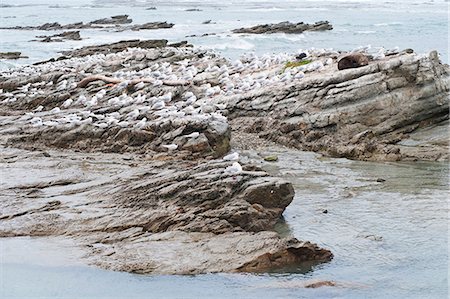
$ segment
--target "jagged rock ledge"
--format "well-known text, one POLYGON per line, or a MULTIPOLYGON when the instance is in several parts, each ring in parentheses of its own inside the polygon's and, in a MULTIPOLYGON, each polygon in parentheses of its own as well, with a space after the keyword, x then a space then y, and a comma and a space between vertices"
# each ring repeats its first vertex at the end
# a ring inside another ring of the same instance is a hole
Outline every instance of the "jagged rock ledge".
POLYGON ((325 153, 331 156, 367 160, 443 160, 448 159, 447 134, 438 136, 430 142, 416 146, 407 141, 411 136, 448 120, 448 106, 450 83, 449 66, 441 63, 436 52, 421 56, 411 51, 385 51, 377 53, 364 53, 369 61, 367 66, 337 71, 337 60, 347 53, 325 50, 315 50, 308 53, 308 60, 296 62, 296 53, 257 57, 251 56, 232 62, 210 52, 189 48, 182 44, 177 48, 168 45, 166 40, 134 41, 88 47, 66 53, 62 60, 2 73, 0 99, 5 107, 4 113, 23 114, 16 122, 22 132, 10 137, 10 144, 39 144, 118 152, 151 150, 164 151, 167 145, 173 144, 177 146, 176 154, 184 150, 198 156, 218 157, 229 151, 230 125, 237 132, 246 132, 293 147, 325 153))
POLYGON ((51 31, 55 30, 92 29, 113 29, 117 31, 134 30, 132 31, 163 29, 172 28, 175 24, 164 22, 151 22, 143 24, 127 25, 134 21, 127 16, 129 15, 117 15, 109 18, 105 18, 96 20, 86 23, 80 22, 63 25, 57 22, 51 23, 46 23, 41 25, 35 26, 24 26, 4 27, 0 27, 0 30, 32 30, 51 31))
POLYGON ((320 21, 313 24, 309 24, 302 22, 297 23, 293 23, 286 21, 288 22, 281 22, 276 24, 272 24, 258 25, 248 28, 242 28, 236 29, 231 32, 236 33, 261 34, 283 33, 292 34, 300 34, 306 31, 324 31, 333 29, 332 25, 327 21, 320 21))
POLYGON ((66 31, 61 33, 47 36, 46 35, 36 36, 39 40, 34 40, 32 41, 46 42, 44 43, 53 42, 62 42, 66 40, 73 40, 77 41, 82 40, 81 36, 80 35, 80 31, 66 31))
POLYGON ((231 62, 211 52, 184 47, 166 46, 168 41, 131 41, 136 45, 149 45, 145 48, 131 48, 121 51, 129 42, 117 43, 104 53, 89 55, 96 47, 72 52, 66 59, 0 72, 0 143, 6 147, 2 152, 2 167, 14 165, 21 170, 38 169, 49 175, 25 184, 9 183, 1 191, 1 236, 66 236, 76 239, 87 251, 86 258, 90 263, 111 269, 143 273, 197 273, 223 271, 258 271, 306 261, 328 261, 332 256, 330 252, 301 241, 281 238, 275 233, 268 233, 294 196, 291 183, 271 177, 255 166, 238 164, 238 157, 221 159, 229 152, 231 133, 248 132, 291 146, 360 159, 445 159, 446 144, 430 144, 431 154, 403 150, 408 133, 448 119, 449 67, 440 63, 435 51, 428 56, 407 52, 363 53, 369 57, 368 66, 337 72, 337 60, 346 53, 315 49, 306 54, 308 60, 296 61, 297 53, 257 57, 253 55, 231 62), (60 180, 67 175, 62 168, 78 175, 70 179, 60 180), (42 156, 39 151, 50 149, 53 153, 42 156), (193 252, 203 253, 195 258, 193 252), (128 161, 124 167, 122 157, 128 161))
MULTIPOLYGON (((231 162, 216 160, 183 161, 170 156, 155 156, 150 153, 146 156, 110 154, 88 154, 69 151, 26 151, 2 147, 0 162, 2 173, 37 172, 37 176, 30 175, 18 182, 14 180, 5 180, 1 187, 0 204, 0 237, 34 236, 42 238, 60 236, 73 239, 85 253, 83 261, 107 269, 139 273, 172 274, 192 274, 218 272, 262 272, 287 266, 326 262, 332 258, 330 251, 320 248, 313 244, 292 238, 281 238, 277 233, 269 231, 293 197, 293 189, 290 183, 270 176, 253 166, 245 166, 241 173, 226 172, 231 162)), ((3 128, 5 118, 0 116, 3 128)))
POLYGON ((0 52, 0 59, 4 59, 13 60, 23 58, 28 58, 27 56, 23 56, 21 52, 0 52))
POLYGON ((70 58, 4 72, 0 81, 2 114, 0 118, 1 144, 11 148, 2 150, 2 166, 19 168, 18 172, 37 168, 42 175, 27 182, 10 182, 1 192, 0 237, 29 236, 64 236, 75 239, 86 252, 85 261, 109 269, 142 273, 186 274, 212 272, 261 271, 307 262, 326 262, 333 257, 329 251, 293 238, 282 238, 271 230, 293 198, 292 184, 278 178, 273 178, 257 167, 221 159, 230 149, 230 128, 225 117, 201 95, 210 88, 206 69, 211 62, 224 63, 224 59, 213 54, 184 47, 165 47, 167 41, 159 41, 160 47, 154 48, 155 41, 135 42, 141 45, 150 44, 149 49, 136 48, 114 53, 83 56, 84 49, 70 58), (124 154, 129 154, 126 166, 122 166, 124 154), (42 155, 40 150, 51 149, 51 154, 42 155), (98 155, 98 151, 120 153, 98 155), (19 146, 26 150, 13 150, 19 146), (57 169, 67 169, 63 174, 57 169))

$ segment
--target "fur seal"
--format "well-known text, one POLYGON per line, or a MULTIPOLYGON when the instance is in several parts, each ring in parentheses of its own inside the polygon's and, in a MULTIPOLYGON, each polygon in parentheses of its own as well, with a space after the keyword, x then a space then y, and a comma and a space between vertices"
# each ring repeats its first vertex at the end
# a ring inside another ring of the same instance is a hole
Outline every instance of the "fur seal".
POLYGON ((342 70, 352 68, 357 68, 359 67, 368 65, 369 61, 368 57, 361 53, 353 53, 348 55, 347 55, 342 58, 338 61, 338 70, 342 70))

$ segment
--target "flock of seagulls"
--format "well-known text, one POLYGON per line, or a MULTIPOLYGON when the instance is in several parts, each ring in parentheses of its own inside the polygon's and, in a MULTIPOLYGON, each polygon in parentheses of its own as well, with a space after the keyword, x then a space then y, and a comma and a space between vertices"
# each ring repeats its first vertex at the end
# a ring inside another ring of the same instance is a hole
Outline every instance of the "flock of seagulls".
MULTIPOLYGON (((11 92, 0 91, 0 104, 14 104, 27 103, 40 96, 51 93, 69 93, 70 97, 51 109, 40 105, 25 113, 21 119, 26 125, 34 128, 49 127, 68 130, 80 125, 88 125, 104 130, 114 127, 142 130, 171 123, 173 127, 196 123, 207 123, 212 121, 227 122, 225 115, 229 98, 263 88, 269 88, 278 84, 292 84, 307 77, 310 73, 319 72, 335 61, 329 57, 338 53, 330 49, 311 49, 307 51, 301 50, 313 62, 288 69, 285 65, 287 61, 294 61, 298 53, 266 55, 247 54, 234 61, 227 61, 208 54, 202 58, 190 59, 193 49, 170 49, 178 54, 181 59, 171 62, 158 60, 145 66, 141 69, 133 67, 133 57, 147 55, 150 50, 135 48, 118 53, 110 54, 99 54, 78 58, 74 58, 37 65, 2 71, 0 75, 3 79, 20 78, 39 78, 43 75, 54 72, 65 73, 58 81, 40 81, 35 79, 11 92), (105 85, 97 89, 76 87, 79 82, 84 77, 97 74, 106 74, 119 83, 105 85), (190 85, 186 87, 166 86, 164 82, 186 80, 190 85), (108 71, 108 66, 120 64, 124 67, 114 72, 108 71)), ((224 161, 234 161, 227 172, 239 172, 243 170, 237 161, 239 156, 235 153, 224 157, 224 161)), ((160 146, 170 152, 179 149, 178 144, 163 144, 160 146)), ((194 132, 184 137, 194 139, 199 137, 201 132, 194 132)))

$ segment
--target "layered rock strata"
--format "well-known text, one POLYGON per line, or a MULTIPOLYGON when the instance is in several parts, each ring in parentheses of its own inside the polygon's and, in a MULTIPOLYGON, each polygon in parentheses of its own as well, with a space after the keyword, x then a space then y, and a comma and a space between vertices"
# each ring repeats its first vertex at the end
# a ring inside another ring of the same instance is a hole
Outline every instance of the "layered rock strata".
POLYGON ((211 52, 184 47, 167 46, 167 41, 128 41, 106 46, 84 48, 69 54, 62 60, 0 72, 0 139, 2 146, 2 172, 21 177, 20 181, 5 177, 1 195, 1 236, 49 236, 62 235, 76 239, 86 249, 86 258, 89 262, 106 268, 141 273, 197 273, 227 271, 260 271, 308 261, 328 261, 332 253, 306 242, 282 238, 270 231, 294 196, 291 183, 270 176, 256 166, 239 164, 239 156, 222 158, 230 149, 230 138, 239 132, 249 133, 298 148, 317 151, 336 156, 360 159, 447 159, 447 144, 433 141, 420 145, 420 151, 407 140, 448 119, 449 67, 440 62, 435 52, 426 55, 404 52, 363 53, 370 59, 368 65, 359 68, 337 71, 337 62, 345 53, 323 50, 301 51, 307 54, 306 60, 296 61, 296 53, 261 56, 247 55, 236 61, 229 61, 211 52), (122 50, 131 43, 142 47, 122 50), (19 176, 31 169, 35 175, 19 176))
POLYGON ((332 25, 327 21, 320 21, 313 24, 309 24, 302 22, 296 23, 286 22, 282 22, 275 24, 271 24, 257 25, 252 27, 246 28, 241 28, 233 30, 233 33, 261 34, 283 33, 292 34, 300 34, 306 31, 324 31, 333 29, 332 25))

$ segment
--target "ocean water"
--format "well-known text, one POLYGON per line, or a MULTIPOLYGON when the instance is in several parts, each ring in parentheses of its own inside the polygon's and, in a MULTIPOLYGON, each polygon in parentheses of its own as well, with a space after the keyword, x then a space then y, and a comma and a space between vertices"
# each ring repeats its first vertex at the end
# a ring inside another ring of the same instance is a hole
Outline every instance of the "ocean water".
MULTIPOLYGON (((444 163, 374 163, 322 158, 316 154, 287 150, 268 150, 266 154, 277 154, 280 158, 279 163, 262 165, 272 174, 282 176, 294 184, 296 196, 277 227, 278 232, 314 242, 333 251, 335 258, 329 263, 318 265, 309 270, 291 269, 283 273, 254 274, 213 274, 190 276, 137 275, 106 271, 66 261, 70 250, 52 251, 53 243, 40 243, 39 239, 0 240, 0 298, 306 298, 448 298, 449 218, 448 165, 444 163), (332 280, 340 283, 338 287, 307 289, 301 287, 302 282, 312 280, 332 280), (22 258, 36 252, 41 253, 28 259, 22 258), (386 179, 385 183, 375 182, 380 177, 386 179), (61 262, 53 262, 61 254, 61 262)), ((412 48, 419 52, 438 50, 443 60, 449 62, 448 12, 449 2, 445 0, 322 0, 272 1, 226 0, 222 1, 70 0, 0 0, 0 27, 38 25, 48 22, 70 23, 97 19, 126 13, 137 23, 168 21, 177 24, 171 29, 120 33, 95 30, 81 30, 84 40, 50 44, 30 42, 37 35, 59 33, 51 32, 0 30, 0 52, 19 51, 30 58, 14 61, 0 61, 0 68, 13 67, 54 57, 60 51, 82 46, 135 38, 148 39, 165 38, 172 42, 187 40, 196 46, 214 50, 232 59, 248 52, 264 53, 292 52, 313 47, 351 50, 360 46, 412 48), (280 34, 256 36, 231 34, 230 29, 285 20, 311 22, 328 19, 333 25, 335 30, 324 32, 309 32, 299 35, 280 34), (189 38, 185 36, 217 33, 213 36, 189 38), (211 20, 216 24, 202 25, 205 20, 211 20), (192 7, 202 11, 187 12, 192 7), (157 10, 144 9, 155 6, 157 10)), ((256 157, 258 153, 246 152, 247 156, 256 157)))
POLYGON ((120 14, 128 14, 137 23, 156 21, 167 21, 175 24, 174 28, 133 32, 117 32, 94 30, 82 30, 81 34, 84 40, 59 43, 48 43, 30 42, 37 35, 46 35, 58 32, 0 30, 0 52, 11 51, 19 51, 30 58, 13 61, 0 61, 1 68, 41 61, 58 55, 60 51, 87 45, 112 42, 127 39, 167 39, 172 42, 186 40, 196 46, 215 50, 230 58, 235 58, 247 52, 261 54, 277 52, 296 52, 300 49, 317 48, 333 48, 337 50, 351 50, 360 46, 384 47, 389 49, 397 47, 401 49, 412 48, 421 53, 436 50, 440 53, 443 61, 449 62, 448 0, 327 0, 323 1, 311 0, 290 0, 284 1, 262 0, 221 1, 213 0, 202 1, 110 0, 2 0, 0 4, 0 27, 38 25, 48 22, 58 22, 64 24, 82 21, 88 21, 120 14), (334 27, 333 31, 319 32, 307 32, 297 35, 276 34, 270 35, 257 35, 231 34, 232 29, 260 24, 288 21, 297 22, 302 21, 312 23, 321 20, 329 20, 334 27), (201 35, 207 33, 215 33, 216 35, 201 37, 186 37, 193 35, 201 35), (201 24, 207 20, 211 20, 212 24, 201 24), (156 10, 145 10, 150 7, 156 7, 156 10), (185 11, 193 8, 201 11, 185 11))

